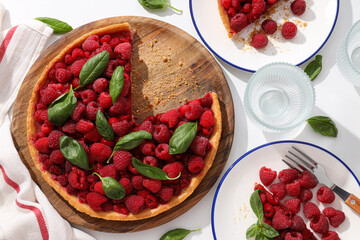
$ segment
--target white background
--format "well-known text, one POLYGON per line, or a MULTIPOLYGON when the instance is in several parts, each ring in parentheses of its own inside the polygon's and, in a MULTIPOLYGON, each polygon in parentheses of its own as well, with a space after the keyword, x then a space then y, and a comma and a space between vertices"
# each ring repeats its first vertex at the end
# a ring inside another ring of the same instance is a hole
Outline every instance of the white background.
MULTIPOLYGON (((336 51, 346 33, 353 23, 360 19, 360 2, 356 0, 341 0, 338 20, 332 35, 326 44, 319 52, 323 57, 323 70, 314 83, 317 97, 316 104, 312 115, 322 115, 329 116, 336 122, 339 132, 337 138, 325 137, 312 131, 306 124, 299 134, 273 134, 265 133, 246 120, 242 103, 247 82, 252 74, 234 68, 220 61, 219 62, 228 81, 232 94, 235 110, 235 132, 233 146, 226 166, 223 172, 238 158, 248 150, 271 141, 286 139, 292 139, 310 142, 325 148, 341 158, 354 172, 360 179, 360 88, 355 87, 341 76, 336 64, 336 51)), ((60 19, 68 23, 74 28, 95 20, 109 17, 131 15, 151 17, 170 23, 184 30, 200 41, 191 20, 189 5, 189 1, 183 0, 171 0, 172 5, 184 11, 181 15, 169 9, 158 11, 149 11, 145 9, 135 0, 63 0, 59 1, 43 0, 1 0, 7 10, 4 17, 3 29, 26 22, 36 17, 51 17, 60 19)), ((193 233, 185 239, 200 240, 212 239, 210 219, 212 202, 218 181, 208 194, 196 205, 186 213, 168 223, 153 229, 136 233, 120 234, 103 233, 81 228, 97 239, 115 239, 119 240, 126 239, 140 240, 147 239, 159 239, 162 234, 171 229, 180 227, 190 229, 203 229, 199 232, 193 233)), ((59 37, 54 35, 49 39, 49 44, 59 37)), ((327 0, 321 0, 326 4, 327 0)))

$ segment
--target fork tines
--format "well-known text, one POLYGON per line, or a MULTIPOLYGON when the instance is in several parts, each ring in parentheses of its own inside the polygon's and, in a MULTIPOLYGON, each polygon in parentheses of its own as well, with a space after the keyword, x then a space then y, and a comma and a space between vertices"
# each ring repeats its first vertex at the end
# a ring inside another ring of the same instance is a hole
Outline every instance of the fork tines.
POLYGON ((318 163, 306 154, 297 148, 293 146, 292 147, 293 149, 301 155, 301 156, 298 155, 291 151, 288 151, 288 153, 292 156, 286 155, 284 157, 288 159, 282 159, 283 162, 289 166, 289 167, 294 168, 302 172, 305 169, 311 172, 313 172, 313 169, 317 167, 318 163))

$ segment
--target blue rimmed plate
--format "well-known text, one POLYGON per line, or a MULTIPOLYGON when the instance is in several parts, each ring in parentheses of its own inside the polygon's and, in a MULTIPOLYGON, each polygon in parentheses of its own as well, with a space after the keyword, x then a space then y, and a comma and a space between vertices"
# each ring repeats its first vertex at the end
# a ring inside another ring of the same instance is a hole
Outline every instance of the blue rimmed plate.
POLYGON ((335 26, 337 20, 339 8, 339 0, 318 1, 312 0, 307 1, 307 8, 304 14, 298 17, 292 14, 290 7, 291 1, 280 1, 274 7, 276 13, 270 14, 271 18, 277 22, 279 27, 286 20, 294 22, 298 27, 298 32, 294 39, 290 40, 284 40, 279 29, 269 37, 269 43, 267 47, 259 51, 249 46, 250 37, 254 31, 260 30, 260 25, 263 20, 270 17, 262 16, 258 22, 250 25, 230 40, 220 17, 216 0, 189 0, 190 10, 193 23, 196 30, 202 40, 209 50, 219 58, 232 66, 246 71, 253 72, 262 66, 272 62, 285 61, 296 65, 300 65, 312 57, 322 48, 329 38, 335 26))
MULTIPOLYGON (((214 238, 219 240, 228 239, 246 239, 246 229, 252 224, 256 222, 256 218, 251 209, 249 202, 250 196, 253 191, 255 181, 260 183, 259 176, 259 170, 263 165, 278 171, 288 167, 280 160, 292 146, 296 146, 323 165, 330 179, 340 186, 358 196, 360 195, 360 182, 348 166, 340 159, 330 152, 318 146, 309 143, 296 141, 280 141, 266 144, 249 151, 233 163, 223 176, 216 191, 213 202, 211 218, 212 230, 214 238)), ((324 205, 318 202, 316 198, 316 191, 322 184, 318 184, 317 188, 313 189, 314 196, 311 201, 318 205, 321 211, 325 206, 331 206, 337 209, 344 211, 346 218, 345 222, 336 229, 330 226, 330 230, 335 230, 341 239, 353 239, 357 234, 357 229, 353 226, 360 226, 360 217, 352 210, 337 196, 333 203, 324 205)), ((310 221, 306 221, 308 228, 310 221)), ((302 211, 298 214, 302 217, 302 211)))

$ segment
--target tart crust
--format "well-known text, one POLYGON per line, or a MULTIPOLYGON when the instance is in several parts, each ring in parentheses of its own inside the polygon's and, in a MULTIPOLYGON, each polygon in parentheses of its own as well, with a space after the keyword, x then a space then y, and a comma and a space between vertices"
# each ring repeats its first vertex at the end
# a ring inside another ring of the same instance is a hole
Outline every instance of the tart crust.
POLYGON ((88 33, 79 38, 62 50, 45 68, 34 88, 27 112, 27 131, 28 147, 35 166, 40 172, 45 181, 72 206, 79 211, 87 214, 93 217, 109 220, 124 221, 131 221, 144 219, 152 217, 164 212, 183 202, 188 196, 190 196, 200 183, 211 167, 215 158, 218 149, 222 128, 221 112, 217 94, 213 92, 210 94, 213 101, 212 107, 211 108, 214 114, 215 120, 214 130, 209 140, 213 147, 207 153, 204 159, 205 165, 202 171, 191 179, 190 185, 182 191, 180 195, 173 197, 167 204, 160 204, 156 209, 145 209, 137 214, 130 213, 128 216, 114 211, 102 212, 97 212, 91 209, 89 205, 85 203, 80 203, 78 197, 68 194, 65 188, 61 186, 58 182, 52 179, 49 172, 44 170, 42 164, 39 160, 39 154, 34 145, 34 137, 36 133, 36 126, 34 117, 35 107, 39 97, 39 90, 46 82, 48 73, 53 65, 60 60, 72 49, 81 45, 87 37, 96 34, 103 34, 112 33, 120 31, 131 31, 130 27, 128 23, 121 24, 117 24, 95 30, 88 33))
POLYGON ((220 15, 221 18, 224 26, 225 26, 226 30, 228 33, 228 37, 231 38, 237 33, 231 28, 231 27, 229 18, 225 9, 222 5, 222 0, 218 0, 218 7, 220 15))

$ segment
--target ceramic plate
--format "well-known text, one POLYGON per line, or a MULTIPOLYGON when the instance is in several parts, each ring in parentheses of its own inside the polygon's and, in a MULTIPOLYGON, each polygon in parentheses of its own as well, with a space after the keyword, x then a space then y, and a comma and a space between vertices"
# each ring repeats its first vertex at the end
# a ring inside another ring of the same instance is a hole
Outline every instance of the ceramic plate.
POLYGON ((251 72, 255 71, 265 64, 272 62, 286 61, 295 65, 299 65, 305 62, 317 53, 327 41, 333 30, 337 19, 339 7, 339 0, 331 0, 323 1, 307 0, 307 8, 304 14, 300 16, 296 16, 291 12, 290 5, 291 1, 280 1, 273 6, 275 12, 269 16, 262 16, 259 20, 245 28, 232 39, 230 39, 220 17, 216 0, 190 0, 190 10, 194 26, 200 37, 206 46, 218 57, 229 64, 237 68, 251 72), (249 45, 253 32, 260 30, 262 21, 268 18, 275 20, 278 24, 278 30, 273 34, 269 36, 269 43, 266 48, 258 51, 249 45), (297 35, 291 40, 286 40, 282 37, 280 27, 286 20, 291 21, 297 25, 298 29, 297 35))
MULTIPOLYGON (((252 224, 256 222, 256 218, 251 209, 249 201, 255 182, 260 182, 259 175, 259 170, 263 165, 278 171, 288 167, 281 160, 285 153, 290 149, 292 145, 303 151, 323 165, 329 177, 333 182, 359 197, 360 195, 360 183, 353 173, 343 161, 328 151, 318 146, 304 142, 292 141, 281 141, 267 144, 256 148, 248 152, 238 159, 227 171, 222 178, 215 194, 213 202, 211 220, 214 239, 245 239, 246 233, 246 229, 252 224)), ((344 212, 346 216, 346 220, 335 230, 341 239, 351 239, 358 234, 356 226, 360 226, 360 217, 352 210, 337 196, 331 206, 344 212)), ((316 200, 316 190, 323 185, 320 184, 313 190, 314 196, 311 201, 318 205, 321 211, 325 206, 316 200)), ((310 227, 309 222, 306 220, 308 228, 310 227)), ((299 215, 303 217, 301 209, 299 215)), ((330 231, 335 229, 330 226, 330 231)), ((317 235, 318 239, 322 237, 317 235)))

